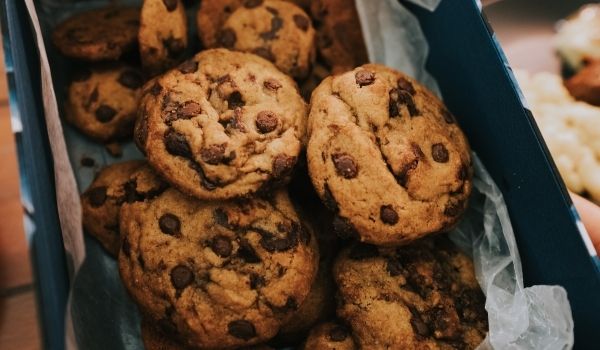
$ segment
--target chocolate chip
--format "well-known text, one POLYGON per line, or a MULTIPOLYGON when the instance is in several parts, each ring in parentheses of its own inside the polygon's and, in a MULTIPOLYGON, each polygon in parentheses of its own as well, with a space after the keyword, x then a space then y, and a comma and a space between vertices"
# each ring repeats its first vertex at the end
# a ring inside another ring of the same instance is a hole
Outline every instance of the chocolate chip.
POLYGON ((201 157, 204 162, 211 165, 215 165, 219 164, 223 161, 226 144, 221 144, 219 145, 212 145, 202 148, 200 152, 201 157))
POLYGON ((162 90, 162 86, 157 82, 156 81, 150 89, 150 93, 154 96, 158 96, 162 90))
POLYGON ((399 218, 397 213, 394 209, 392 205, 382 205, 380 209, 380 217, 382 222, 389 225, 394 225, 398 222, 399 218))
POLYGON ((259 6, 263 3, 263 0, 246 0, 244 3, 244 7, 248 8, 249 9, 255 8, 259 6))
POLYGON ((175 59, 179 58, 184 51, 185 49, 185 44, 183 40, 178 38, 175 38, 171 36, 166 39, 163 40, 163 44, 166 49, 168 53, 168 55, 171 59, 175 59))
POLYGON ((117 111, 111 107, 107 105, 101 105, 96 109, 95 114, 97 120, 103 123, 106 123, 112 120, 117 113, 117 111))
POLYGON ((255 273, 251 273, 250 276, 250 285, 251 289, 257 289, 257 288, 265 285, 265 279, 261 276, 255 273))
POLYGON ((258 255, 255 250, 250 243, 246 240, 243 239, 239 241, 239 247, 237 253, 238 256, 243 260, 248 263, 254 264, 255 263, 260 263, 261 259, 258 255))
POLYGON ((326 182, 324 186, 323 197, 323 202, 328 209, 332 211, 337 212, 339 209, 338 205, 332 193, 331 192, 329 187, 327 183, 326 182))
POLYGON ((173 129, 168 129, 164 136, 164 141, 166 149, 169 153, 173 155, 180 156, 188 158, 192 158, 192 152, 190 147, 184 135, 179 133, 173 129))
POLYGON ((290 174, 296 162, 296 157, 289 156, 284 154, 278 154, 274 159, 272 165, 272 176, 277 179, 280 179, 290 174))
POLYGON ((195 161, 192 161, 188 163, 191 169, 192 168, 198 175, 199 176, 202 187, 209 191, 212 191, 216 189, 219 185, 220 184, 216 181, 209 180, 206 176, 202 167, 202 166, 195 161))
POLYGON ((230 225, 228 221, 228 215, 226 211, 222 208, 216 208, 213 212, 213 218, 217 224, 218 224, 229 229, 230 225))
POLYGON ((180 231, 181 225, 179 218, 175 215, 170 213, 167 213, 162 215, 159 219, 159 226, 162 232, 169 235, 176 236, 180 235, 180 231))
POLYGON ((224 258, 230 256, 232 252, 232 248, 233 248, 230 240, 227 236, 219 235, 214 238, 213 239, 210 245, 211 245, 211 249, 219 256, 224 258))
POLYGON ((259 132, 263 134, 268 133, 276 129, 278 123, 278 119, 276 114, 271 111, 260 111, 257 115, 255 124, 259 132))
POLYGON ((140 88, 143 84, 143 79, 140 73, 134 70, 125 70, 119 75, 118 81, 121 85, 127 88, 134 90, 140 88))
POLYGON ((430 336, 431 332, 429 328, 425 322, 422 319, 417 310, 411 307, 409 307, 409 309, 412 315, 410 322, 414 332, 419 336, 424 338, 430 336))
POLYGON ((341 342, 345 340, 349 335, 349 330, 344 326, 340 325, 336 325, 330 329, 328 336, 329 340, 333 342, 341 342))
POLYGON ((147 123, 148 116, 144 113, 138 120, 136 126, 134 130, 134 140, 138 148, 145 154, 145 145, 147 140, 148 132, 148 121, 147 123))
POLYGON ((197 103, 193 101, 188 101, 183 104, 179 106, 176 113, 177 113, 178 118, 188 119, 197 115, 201 113, 203 111, 202 110, 201 106, 197 103))
POLYGON ((298 304, 295 298, 289 296, 286 301, 286 303, 282 306, 269 305, 273 311, 277 312, 278 313, 286 313, 297 310, 298 308, 298 304))
POLYGON ((373 84, 375 80, 375 73, 362 69, 357 72, 356 71, 355 77, 356 83, 361 87, 373 84))
POLYGON ((441 143, 437 143, 432 145, 431 154, 432 152, 432 157, 436 162, 440 163, 444 163, 448 162, 449 158, 449 155, 447 150, 445 146, 441 143))
POLYGON ((101 187, 96 187, 87 191, 87 196, 92 207, 99 207, 104 204, 107 198, 107 187, 105 186, 99 186, 101 187))
POLYGON ((262 236, 259 242, 264 249, 271 253, 276 252, 281 252, 286 251, 295 247, 298 245, 298 229, 289 230, 285 236, 281 238, 276 236, 272 233, 260 228, 255 227, 251 229, 258 232, 262 236))
POLYGON ((234 337, 240 339, 247 341, 256 336, 256 331, 254 326, 251 322, 244 320, 237 320, 229 323, 228 326, 228 333, 234 337))
POLYGON ((279 13, 280 12, 276 9, 272 7, 268 6, 266 6, 266 10, 272 14, 272 15, 277 16, 279 13))
POLYGON ((198 62, 197 62, 193 60, 188 60, 180 65, 178 69, 181 73, 186 74, 190 74, 196 72, 198 68, 198 62))
POLYGON ((442 111, 442 116, 445 122, 449 124, 451 124, 455 123, 455 119, 452 114, 448 110, 444 108, 442 111))
POLYGON ((282 87, 282 84, 278 81, 274 79, 270 78, 268 78, 263 82, 263 86, 268 89, 273 91, 277 91, 278 89, 282 87))
POLYGON ((419 114, 415 104, 412 96, 409 92, 395 88, 390 91, 389 96, 389 114, 391 118, 400 116, 400 111, 402 106, 406 106, 408 110, 411 117, 418 116, 419 114))
POLYGON ((345 153, 334 153, 331 157, 335 167, 336 171, 339 176, 342 176, 347 179, 351 179, 356 177, 358 173, 358 167, 353 158, 349 155, 345 153))
MULTIPOLYGON (((263 40, 272 40, 277 38, 277 32, 282 28, 283 24, 283 19, 280 17, 275 13, 271 20, 271 28, 269 31, 261 33, 260 36, 263 40)), ((271 8, 267 8, 268 11, 271 8)))
POLYGON ((406 271, 403 266, 403 265, 399 260, 395 259, 390 259, 387 261, 386 268, 387 270, 390 275, 390 276, 394 277, 396 276, 403 275, 406 271))
POLYGON ((234 91, 229 95, 227 99, 228 105, 228 109, 234 109, 239 107, 243 107, 245 104, 245 102, 242 95, 239 91, 234 91))
POLYGON ((171 270, 170 275, 172 284, 176 289, 180 290, 185 288, 190 285, 193 281, 194 275, 190 268, 186 266, 182 265, 177 265, 171 270))
POLYGON ((344 239, 355 238, 359 236, 355 228, 350 222, 349 220, 340 216, 335 216, 332 222, 333 230, 335 234, 344 239))
POLYGON ((85 156, 81 158, 80 163, 83 167, 93 167, 95 164, 95 160, 92 158, 85 156))
POLYGON ((271 62, 276 62, 276 58, 270 49, 262 47, 258 47, 253 50, 252 53, 265 59, 271 62))
POLYGON ((408 92, 409 94, 414 95, 416 92, 414 87, 412 83, 408 80, 402 77, 397 80, 397 85, 400 90, 403 90, 408 92))
POLYGON ((308 30, 310 23, 309 19, 306 16, 298 14, 295 14, 293 17, 294 22, 298 28, 305 32, 308 30))
POLYGON ((363 260, 376 257, 380 254, 379 253, 378 248, 374 245, 362 243, 356 243, 351 249, 349 253, 349 258, 353 260, 363 260))
POLYGON ((225 28, 218 32, 217 37, 217 41, 219 45, 219 46, 230 49, 234 47, 237 40, 237 37, 235 32, 230 28, 225 28))
POLYGON ((170 12, 174 11, 177 8, 178 2, 177 0, 163 0, 163 2, 167 10, 170 12))

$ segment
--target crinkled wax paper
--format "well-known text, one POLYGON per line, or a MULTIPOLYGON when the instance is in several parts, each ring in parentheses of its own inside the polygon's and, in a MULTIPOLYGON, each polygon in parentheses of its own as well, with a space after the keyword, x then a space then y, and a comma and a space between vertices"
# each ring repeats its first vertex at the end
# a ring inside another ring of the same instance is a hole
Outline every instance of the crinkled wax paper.
MULTIPOLYGON (((569 304, 564 289, 560 287, 540 286, 524 288, 520 261, 508 213, 500 192, 475 155, 474 157, 475 173, 474 192, 471 204, 461 224, 451 235, 452 239, 474 258, 477 276, 487 298, 486 305, 490 322, 490 331, 481 349, 564 349, 573 345, 573 323, 569 304)), ((139 327, 139 316, 135 306, 128 297, 120 281, 115 260, 108 256, 95 240, 85 236, 85 253, 76 245, 66 247, 72 256, 87 256, 73 280, 67 320, 67 343, 69 349, 142 349, 139 327)), ((428 47, 417 19, 396 0, 356 0, 371 60, 400 69, 420 80, 439 95, 439 90, 435 81, 425 70, 428 47)), ((132 144, 125 145, 123 158, 115 159, 108 155, 103 147, 87 140, 67 125, 63 125, 68 153, 80 191, 88 186, 96 171, 107 164, 141 156, 132 144), (92 169, 79 166, 83 156, 95 159, 96 166, 92 169)), ((72 10, 100 6, 109 1, 71 1, 40 0, 36 2, 45 41, 49 43, 49 31, 58 21, 71 14, 72 10)), ((65 73, 70 67, 49 44, 47 47, 58 101, 64 101, 65 73)), ((433 11, 441 0, 407 0, 433 11)), ((46 104, 46 115, 54 124, 59 123, 56 105, 46 104)), ((61 220, 80 220, 80 217, 62 217, 79 215, 78 211, 61 211, 61 220)), ((65 147, 56 147, 53 151, 55 159, 65 158, 65 147)), ((51 86, 43 85, 44 97, 54 99, 54 93, 51 86)), ((64 242, 80 242, 82 237, 65 237, 64 242)), ((63 230, 63 234, 80 235, 77 230, 63 230)), ((189 13, 190 28, 194 27, 193 13, 189 13)), ((47 65, 42 64, 42 70, 50 77, 47 65)), ((52 142, 65 142, 53 140, 58 135, 50 135, 52 142)), ((40 45, 40 53, 44 57, 44 50, 40 45)), ((28 5, 33 8, 31 0, 27 0, 28 5)))

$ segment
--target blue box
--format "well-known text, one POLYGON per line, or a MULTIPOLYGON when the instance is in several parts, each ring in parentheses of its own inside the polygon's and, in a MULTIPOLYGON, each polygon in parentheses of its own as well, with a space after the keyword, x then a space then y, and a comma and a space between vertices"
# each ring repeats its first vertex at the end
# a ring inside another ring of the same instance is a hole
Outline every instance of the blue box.
MULTIPOLYGON (((600 340, 600 263, 583 240, 577 214, 529 110, 524 107, 509 68, 491 30, 476 1, 454 1, 444 0, 435 12, 431 13, 415 6, 407 5, 418 17, 430 45, 428 68, 439 84, 447 104, 457 116, 473 147, 502 191, 509 211, 521 255, 526 285, 541 284, 557 284, 566 287, 573 311, 576 348, 586 349, 597 348, 600 340)), ((68 263, 64 254, 56 205, 52 163, 42 106, 38 55, 33 45, 34 39, 24 2, 17 0, 6 0, 2 5, 1 17, 13 119, 23 124, 17 135, 23 199, 28 217, 35 225, 32 237, 32 251, 39 305, 39 315, 43 328, 44 348, 51 349, 64 349, 64 320, 68 291, 68 263)))

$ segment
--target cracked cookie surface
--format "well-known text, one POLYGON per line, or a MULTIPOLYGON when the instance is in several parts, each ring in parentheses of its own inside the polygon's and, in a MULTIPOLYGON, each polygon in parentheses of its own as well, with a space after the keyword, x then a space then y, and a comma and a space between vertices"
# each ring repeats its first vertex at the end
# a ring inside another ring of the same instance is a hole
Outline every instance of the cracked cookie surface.
POLYGON ((141 61, 145 71, 147 71, 152 75, 158 74, 180 62, 182 58, 188 43, 187 30, 187 20, 184 6, 180 0, 144 0, 140 16, 140 29, 138 35, 141 61))
POLYGON ((148 155, 148 160, 161 175, 185 193, 204 199, 222 199, 243 196, 257 192, 267 192, 288 180, 304 143, 307 108, 292 79, 279 71, 269 62, 255 55, 221 49, 213 49, 202 52, 174 69, 146 84, 139 111, 135 134, 136 143, 148 155))
POLYGON ((291 2, 272 0, 247 0, 245 1, 203 1, 198 14, 199 33, 203 42, 206 47, 222 47, 238 51, 254 53, 272 62, 283 72, 297 78, 305 78, 309 73, 316 56, 315 41, 315 32, 310 18, 302 9, 291 2))
POLYGON ((174 189, 169 189, 153 200, 124 205, 121 212, 122 247, 119 256, 119 268, 124 285, 138 305, 141 311, 164 329, 180 335, 188 345, 203 348, 229 348, 258 344, 273 337, 307 296, 316 274, 318 262, 318 251, 314 234, 301 223, 286 193, 279 190, 271 199, 244 199, 206 202, 188 197, 174 189))
POLYGON ((102 65, 91 69, 80 69, 74 75, 68 89, 68 96, 66 106, 66 120, 86 135, 100 142, 105 142, 124 139, 132 136, 139 101, 141 94, 141 88, 144 82, 143 78, 138 70, 127 65, 102 65))
POLYGON ((423 239, 408 246, 393 248, 382 248, 362 243, 358 243, 342 251, 335 264, 334 275, 339 292, 338 316, 348 322, 359 345, 366 349, 475 349, 484 339, 488 328, 484 297, 475 278, 472 261, 462 253, 444 236, 423 239))
POLYGON ((363 241, 379 245, 396 245, 405 244, 428 234, 451 229, 458 221, 465 209, 472 187, 472 169, 469 145, 454 118, 439 99, 414 80, 403 74, 384 66, 369 64, 346 73, 325 79, 313 93, 308 125, 309 141, 307 155, 310 176, 319 195, 326 205, 338 214, 334 223, 338 233, 358 237, 363 241))
POLYGON ((66 56, 73 58, 90 61, 117 60, 125 53, 135 47, 139 28, 139 9, 130 7, 108 7, 105 8, 78 13, 62 22, 54 29, 52 37, 54 45, 66 56))
POLYGON ((89 187, 81 196, 83 225, 87 233, 95 237, 104 247, 107 251, 116 256, 120 248, 119 225, 119 213, 122 203, 140 201, 157 195, 167 187, 153 172, 147 163, 143 161, 128 161, 110 165, 102 169, 89 187))

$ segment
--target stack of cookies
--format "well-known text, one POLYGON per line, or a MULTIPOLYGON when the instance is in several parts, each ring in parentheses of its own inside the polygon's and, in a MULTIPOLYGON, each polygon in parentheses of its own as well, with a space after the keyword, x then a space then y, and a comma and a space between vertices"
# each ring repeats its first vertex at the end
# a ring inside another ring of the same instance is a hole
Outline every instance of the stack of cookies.
POLYGON ((80 14, 60 24, 54 32, 55 44, 66 57, 92 62, 70 83, 66 119, 88 136, 103 142, 132 138, 147 159, 116 163, 101 170, 89 188, 82 194, 83 226, 118 260, 122 282, 142 314, 142 338, 147 349, 266 349, 291 346, 307 349, 473 349, 483 340, 488 329, 483 296, 475 279, 472 262, 440 233, 454 228, 466 208, 472 185, 472 170, 469 146, 454 117, 434 95, 410 77, 384 66, 368 64, 353 0, 305 1, 251 0, 202 1, 197 13, 198 34, 205 50, 189 58, 184 4, 176 0, 145 0, 142 9, 108 8, 80 14), (137 43, 140 59, 127 57, 137 43))

